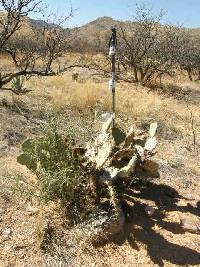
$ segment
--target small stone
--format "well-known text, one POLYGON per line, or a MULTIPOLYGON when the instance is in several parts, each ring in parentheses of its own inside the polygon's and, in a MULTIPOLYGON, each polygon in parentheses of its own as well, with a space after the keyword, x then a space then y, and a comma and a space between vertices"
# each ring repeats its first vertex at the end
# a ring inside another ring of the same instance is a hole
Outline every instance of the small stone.
POLYGON ((38 213, 39 211, 37 208, 33 207, 29 204, 27 207, 26 211, 28 212, 30 216, 31 216, 38 213))
POLYGON ((5 241, 6 241, 10 239, 12 232, 13 231, 9 228, 8 228, 4 230, 2 234, 4 242, 5 241))
POLYGON ((180 219, 180 223, 183 230, 189 232, 197 234, 200 234, 200 219, 196 217, 191 216, 187 215, 189 216, 185 216, 181 218, 180 219))

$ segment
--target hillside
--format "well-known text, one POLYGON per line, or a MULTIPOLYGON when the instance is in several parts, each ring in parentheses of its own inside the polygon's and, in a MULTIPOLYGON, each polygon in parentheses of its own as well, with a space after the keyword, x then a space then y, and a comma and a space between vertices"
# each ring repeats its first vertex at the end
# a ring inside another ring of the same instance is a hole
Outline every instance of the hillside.
MULTIPOLYGON (((146 86, 136 83, 116 80, 116 114, 112 115, 112 90, 108 90, 108 82, 110 78, 110 59, 108 59, 108 75, 94 76, 94 71, 87 68, 76 66, 56 75, 34 76, 21 79, 14 79, 0 88, 0 266, 5 267, 17 266, 48 267, 60 266, 67 267, 157 267, 200 266, 200 170, 198 162, 200 162, 200 80, 190 81, 185 71, 178 71, 172 76, 162 77, 162 83, 154 81, 146 86)), ((60 54, 53 63, 53 69, 74 61, 80 63, 85 54, 87 59, 93 58, 99 63, 102 57, 99 53, 99 43, 106 45, 110 35, 110 28, 124 26, 131 31, 135 24, 129 21, 121 22, 104 16, 75 29, 64 29, 67 36, 61 39, 66 45, 69 33, 75 40, 71 47, 78 51, 60 54), (80 49, 85 40, 88 53, 80 49), (93 42, 97 49, 90 54, 93 42)), ((50 49, 44 50, 47 55, 58 46, 55 40, 55 31, 41 35, 46 22, 25 17, 19 32, 15 36, 15 41, 25 39, 25 53, 16 53, 28 64, 34 52, 33 62, 34 68, 47 63, 37 51, 40 51, 40 39, 50 49), (37 28, 41 29, 40 36, 32 49, 31 39, 37 28), (48 34, 53 37, 48 43, 48 34)), ((7 55, 1 54, 0 59, 0 78, 13 70, 15 66, 7 55)), ((188 29, 194 35, 200 37, 200 29, 188 29)), ((49 23, 49 28, 60 27, 49 23)), ((15 45, 16 50, 20 50, 21 46, 15 45)), ((157 59, 162 58, 159 52, 157 59)), ((152 43, 156 45, 155 38, 152 43)))
MULTIPOLYGON (((124 27, 127 29, 131 30, 134 26, 135 22, 129 21, 124 21, 114 20, 114 19, 110 17, 104 16, 105 17, 101 17, 82 26, 73 28, 65 28, 64 30, 67 36, 68 35, 70 34, 73 38, 83 39, 88 41, 91 42, 97 38, 97 37, 106 36, 110 33, 110 29, 113 27, 117 28, 124 27)), ((43 28, 47 23, 42 20, 25 17, 20 31, 24 33, 27 33, 31 31, 37 27, 39 28, 43 28)), ((191 34, 196 37, 200 37, 200 28, 192 28, 187 30, 192 33, 191 34)), ((50 29, 53 28, 61 28, 60 26, 49 22, 48 26, 50 29)), ((0 12, 0 17, 2 17, 4 13, 0 12)))
MULTIPOLYGON (((123 21, 115 20, 110 17, 101 17, 80 27, 77 27, 70 30, 71 34, 74 35, 74 33, 77 37, 82 38, 82 37, 87 40, 91 41, 98 37, 99 36, 110 34, 110 30, 113 26, 117 29, 121 27, 125 28, 125 29, 130 31, 133 29, 136 22, 130 21, 123 21)), ((192 29, 187 28, 187 29, 191 34, 197 38, 199 38, 200 36, 200 28, 190 28, 192 29)))
MULTIPOLYGON (((46 122, 46 115, 53 111, 61 116, 61 130, 64 136, 72 128, 75 140, 85 143, 92 139, 98 129, 103 111, 110 112, 110 93, 107 89, 107 82, 96 83, 90 79, 85 82, 72 81, 70 73, 55 77, 33 78, 25 82, 25 87, 31 91, 23 95, 15 95, 8 91, 0 90, 0 208, 0 266, 27 266, 42 267, 61 266, 78 267, 83 266, 110 267, 135 267, 140 266, 149 267, 164 266, 168 267, 183 266, 200 266, 199 225, 200 206, 199 197, 199 170, 198 166, 199 156, 194 150, 193 137, 190 116, 190 110, 194 117, 196 137, 196 149, 199 149, 199 103, 194 104, 190 101, 166 97, 155 92, 149 92, 141 86, 122 83, 117 84, 117 122, 128 130, 132 125, 138 134, 142 134, 152 122, 158 121, 158 151, 154 158, 159 165, 160 176, 142 184, 136 181, 125 195, 126 221, 123 231, 118 235, 116 240, 109 240, 105 246, 95 247, 82 241, 83 232, 81 237, 67 226, 69 210, 63 211, 63 207, 57 202, 44 202, 38 186, 38 178, 24 166, 17 163, 17 157, 21 152, 21 145, 26 139, 33 138, 43 135, 42 129, 46 122), (154 214, 150 217, 145 211, 146 206, 153 207, 154 214), (99 114, 94 121, 94 111, 99 114)), ((193 82, 184 83, 182 78, 181 88, 188 88, 192 90, 199 90, 199 83, 193 82)))

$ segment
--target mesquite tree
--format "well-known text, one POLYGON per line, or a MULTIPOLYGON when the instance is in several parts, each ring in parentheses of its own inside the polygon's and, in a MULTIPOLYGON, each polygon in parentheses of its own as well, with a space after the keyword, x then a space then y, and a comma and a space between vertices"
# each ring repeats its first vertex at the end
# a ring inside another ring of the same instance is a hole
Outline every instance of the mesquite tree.
MULTIPOLYGON (((200 76, 200 61, 199 40, 195 39, 188 31, 176 26, 162 24, 164 14, 161 10, 158 16, 154 14, 152 9, 149 9, 144 6, 137 6, 136 16, 133 21, 114 25, 117 29, 118 42, 117 49, 117 79, 129 82, 139 82, 145 85, 154 79, 161 78, 166 75, 172 76, 176 74, 176 70, 179 69, 186 70, 191 80, 194 74, 200 76)), ((108 36, 104 41, 98 42, 98 51, 102 56, 101 61, 94 56, 90 63, 90 68, 96 70, 97 74, 109 76, 110 66, 110 61, 108 57, 108 47, 105 47, 108 41, 108 36)))
POLYGON ((176 53, 177 58, 177 62, 181 69, 187 72, 188 76, 191 81, 193 80, 194 76, 198 79, 200 79, 200 50, 199 46, 200 42, 200 39, 191 34, 187 29, 184 29, 179 32, 181 41, 179 47, 179 49, 177 49, 177 55, 176 53))
POLYGON ((64 30, 61 26, 72 14, 72 9, 67 17, 62 17, 62 19, 57 20, 52 15, 41 25, 36 23, 31 27, 30 19, 27 16, 33 11, 38 12, 42 15, 40 7, 41 2, 36 0, 21 0, 17 1, 11 0, 5 0, 1 2, 1 8, 2 10, 0 18, 0 57, 6 56, 12 63, 12 67, 7 70, 2 66, 0 70, 0 88, 11 81, 15 78, 23 75, 27 76, 36 75, 42 76, 55 75, 67 69, 66 64, 63 64, 62 69, 60 65, 56 65, 53 63, 66 52, 68 47, 64 30), (27 24, 29 25, 28 32, 25 29, 27 24), (53 24, 52 22, 51 18, 54 18, 53 24))
POLYGON ((162 11, 158 16, 154 16, 151 10, 144 7, 138 7, 136 21, 133 25, 131 31, 126 29, 122 26, 120 27, 119 36, 120 34, 119 43, 119 47, 118 60, 120 64, 121 73, 129 74, 127 80, 135 82, 140 82, 144 84, 148 82, 152 79, 158 76, 160 77, 165 74, 172 75, 173 73, 173 67, 175 64, 174 52, 176 51, 177 45, 177 36, 174 31, 174 27, 169 25, 163 26, 162 27, 161 22, 163 15, 162 11))

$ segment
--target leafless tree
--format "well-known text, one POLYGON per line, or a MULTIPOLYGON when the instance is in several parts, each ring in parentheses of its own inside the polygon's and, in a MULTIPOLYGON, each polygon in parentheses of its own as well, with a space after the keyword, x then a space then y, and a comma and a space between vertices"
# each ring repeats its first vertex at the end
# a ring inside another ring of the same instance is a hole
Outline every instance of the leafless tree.
POLYGON ((2 51, 6 43, 13 34, 20 28, 22 20, 23 17, 28 15, 31 12, 35 10, 38 5, 39 5, 40 1, 36 0, 21 0, 17 1, 13 0, 1 0, 0 5, 1 16, 0 21, 0 52, 2 51))
POLYGON ((127 76, 127 72, 129 74, 127 79, 134 82, 140 82, 144 84, 148 83, 152 79, 156 77, 160 77, 165 74, 172 75, 175 62, 173 55, 177 47, 177 36, 174 31, 174 27, 169 25, 163 26, 162 27, 161 22, 163 15, 162 10, 158 16, 154 16, 151 9, 146 8, 143 6, 137 8, 137 16, 136 21, 132 27, 132 31, 128 30, 128 31, 122 26, 120 27, 119 36, 120 34, 118 49, 118 60, 120 64, 121 72, 127 76))
MULTIPOLYGON (((152 80, 157 78, 161 79, 164 75, 174 76, 178 67, 185 70, 189 73, 199 70, 199 60, 200 54, 198 51, 198 45, 194 46, 194 41, 191 41, 183 29, 172 25, 163 25, 162 23, 164 12, 161 10, 157 17, 153 12, 153 10, 143 6, 137 6, 137 15, 133 22, 123 24, 117 26, 118 37, 117 56, 117 78, 129 82, 141 82, 142 84, 146 84, 152 80)), ((97 70, 97 73, 103 74, 105 75, 109 73, 110 69, 108 54, 108 47, 104 47, 108 39, 98 44, 98 52, 104 55, 104 59, 100 60, 92 59, 90 68, 97 70)))
POLYGON ((39 7, 40 2, 35 0, 21 0, 17 1, 11 0, 5 0, 1 2, 1 7, 4 12, 0 18, 0 53, 9 56, 9 58, 13 63, 13 69, 8 71, 0 70, 0 88, 14 79, 15 77, 23 75, 27 76, 36 75, 42 76, 55 75, 74 66, 71 65, 69 67, 65 61, 62 66, 58 63, 56 67, 54 62, 62 56, 67 50, 69 48, 65 31, 61 26, 72 14, 72 8, 66 17, 59 18, 59 19, 51 14, 47 17, 43 16, 44 21, 42 25, 35 25, 28 34, 24 34, 22 30, 24 21, 28 20, 27 16, 33 11, 40 11, 36 9, 39 7))
POLYGON ((179 49, 177 49, 177 56, 176 54, 177 62, 178 64, 181 69, 187 72, 189 79, 192 81, 195 76, 198 79, 200 79, 200 47, 199 49, 200 40, 199 38, 195 38, 195 36, 193 36, 191 32, 190 33, 187 29, 183 29, 179 32, 180 36, 180 42, 179 49))

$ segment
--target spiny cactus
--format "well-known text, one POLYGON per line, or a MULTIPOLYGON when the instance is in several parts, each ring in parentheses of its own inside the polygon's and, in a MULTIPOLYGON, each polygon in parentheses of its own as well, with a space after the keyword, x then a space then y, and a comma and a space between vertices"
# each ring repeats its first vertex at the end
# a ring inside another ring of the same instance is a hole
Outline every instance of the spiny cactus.
MULTIPOLYGON (((59 191, 66 192, 67 189, 68 198, 64 201, 70 201, 70 193, 78 189, 80 202, 83 202, 84 195, 80 193, 80 187, 86 188, 89 183, 93 182, 92 196, 96 196, 95 200, 97 211, 92 212, 93 220, 86 220, 82 225, 83 233, 94 240, 100 240, 117 233, 122 229, 125 219, 125 217, 121 202, 123 194, 133 179, 140 178, 140 174, 145 173, 147 177, 158 175, 158 164, 149 158, 155 154, 157 142, 155 135, 157 130, 157 123, 151 123, 149 132, 137 134, 137 131, 132 126, 127 134, 121 129, 117 127, 112 127, 113 116, 111 115, 103 125, 100 133, 92 143, 86 145, 86 148, 73 148, 62 136, 58 134, 55 126, 53 132, 48 131, 46 136, 38 138, 34 140, 27 140, 22 146, 23 154, 18 157, 18 162, 25 165, 37 174, 37 169, 42 169, 47 175, 43 177, 39 177, 47 191, 52 194, 57 195, 59 191), (101 205, 104 198, 107 207, 101 205), (81 174, 81 168, 88 170, 81 174), (96 212, 101 215, 96 220, 96 212), (63 176, 60 171, 65 175, 63 176)), ((87 193, 85 190, 86 198, 87 200, 87 193)))

